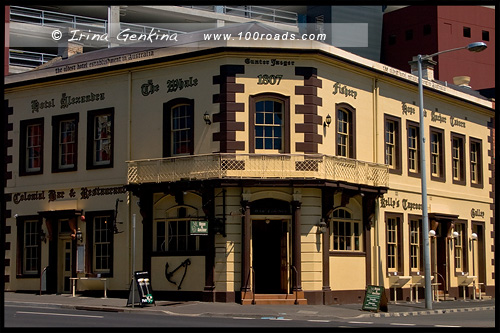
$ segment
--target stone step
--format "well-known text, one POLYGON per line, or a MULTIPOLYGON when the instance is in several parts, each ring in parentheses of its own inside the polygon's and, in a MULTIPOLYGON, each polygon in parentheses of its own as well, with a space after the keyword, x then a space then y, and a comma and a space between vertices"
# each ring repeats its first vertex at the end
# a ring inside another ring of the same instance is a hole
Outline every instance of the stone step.
POLYGON ((252 304, 254 297, 255 299, 255 304, 272 304, 276 305, 280 304, 285 305, 292 305, 296 302, 301 305, 307 305, 307 299, 304 298, 304 292, 300 291, 297 295, 293 294, 255 294, 255 298, 252 292, 247 292, 243 294, 242 305, 248 305, 252 304))
MULTIPOLYGON (((295 299, 274 299, 256 298, 255 300, 255 304, 258 305, 294 305, 295 303, 295 299)), ((243 299, 242 301, 242 305, 252 305, 252 299, 243 299)), ((298 306, 299 305, 307 305, 307 299, 297 299, 298 306)))

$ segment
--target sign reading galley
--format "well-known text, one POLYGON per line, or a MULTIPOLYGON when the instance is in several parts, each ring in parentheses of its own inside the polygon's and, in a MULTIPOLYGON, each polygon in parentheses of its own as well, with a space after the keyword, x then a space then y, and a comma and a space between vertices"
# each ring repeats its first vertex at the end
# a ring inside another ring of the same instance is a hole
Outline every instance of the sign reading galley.
POLYGON ((153 296, 153 291, 151 285, 150 275, 149 272, 144 272, 139 271, 134 273, 135 281, 136 283, 134 287, 134 281, 131 282, 129 291, 129 295, 127 303, 127 306, 132 305, 138 304, 142 307, 146 305, 154 304, 156 306, 153 296))
POLYGON ((374 311, 376 312, 381 311, 388 312, 388 301, 383 286, 378 286, 368 285, 366 289, 365 296, 362 307, 362 310, 369 311, 374 311))

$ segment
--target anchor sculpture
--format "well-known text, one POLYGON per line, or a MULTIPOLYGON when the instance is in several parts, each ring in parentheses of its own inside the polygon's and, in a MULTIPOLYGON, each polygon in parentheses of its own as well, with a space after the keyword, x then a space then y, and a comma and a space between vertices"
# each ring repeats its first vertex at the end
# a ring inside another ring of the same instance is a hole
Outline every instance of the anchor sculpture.
POLYGON ((179 266, 172 271, 170 272, 168 272, 169 265, 168 262, 166 262, 165 267, 165 276, 167 280, 171 283, 175 285, 177 285, 177 283, 176 282, 171 280, 171 278, 176 271, 183 267, 185 268, 184 273, 179 284, 177 289, 180 290, 181 288, 182 283, 185 277, 187 271, 187 267, 191 264, 191 262, 189 258, 185 260, 179 265, 179 266))

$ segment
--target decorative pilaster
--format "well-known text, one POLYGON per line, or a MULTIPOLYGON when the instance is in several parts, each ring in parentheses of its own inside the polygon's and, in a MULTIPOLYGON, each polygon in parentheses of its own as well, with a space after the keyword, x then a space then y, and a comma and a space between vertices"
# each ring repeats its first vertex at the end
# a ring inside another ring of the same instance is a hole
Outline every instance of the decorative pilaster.
POLYGON ((242 293, 251 291, 250 278, 250 264, 251 260, 250 255, 250 247, 251 229, 250 206, 249 202, 244 194, 243 199, 241 204, 244 212, 244 215, 242 223, 242 265, 242 276, 241 280, 242 282, 241 289, 242 293))
POLYGON ((295 114, 304 114, 304 122, 295 124, 295 133, 304 133, 304 142, 296 142, 296 152, 313 153, 318 153, 318 145, 322 143, 323 136, 318 133, 318 125, 322 125, 323 121, 321 116, 318 115, 318 106, 322 106, 322 98, 318 97, 318 88, 322 88, 322 80, 317 78, 317 69, 313 67, 296 67, 295 71, 295 75, 304 77, 304 82, 303 86, 295 86, 295 95, 304 95, 304 105, 295 105, 295 114))
MULTIPOLYGON (((293 291, 302 291, 301 280, 301 202, 296 200, 292 201, 293 215, 293 224, 292 235, 293 233, 292 242, 292 264, 296 270, 292 270, 294 284, 293 287, 293 291)), ((295 194, 293 198, 295 199, 295 194)))
POLYGON ((213 85, 218 84, 220 93, 213 95, 213 103, 219 103, 219 113, 213 115, 213 123, 220 123, 220 131, 213 134, 213 141, 220 141, 220 147, 219 151, 222 153, 234 153, 238 150, 245 150, 245 141, 236 141, 236 131, 245 131, 245 122, 236 122, 236 112, 244 112, 244 103, 236 103, 236 93, 244 93, 244 85, 236 83, 236 74, 244 74, 244 65, 221 65, 219 75, 213 77, 213 85))

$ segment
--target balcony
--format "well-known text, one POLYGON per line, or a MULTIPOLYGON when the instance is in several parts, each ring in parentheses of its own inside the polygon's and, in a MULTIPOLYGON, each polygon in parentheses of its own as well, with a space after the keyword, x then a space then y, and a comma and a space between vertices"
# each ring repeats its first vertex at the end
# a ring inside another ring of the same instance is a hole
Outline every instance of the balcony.
POLYGON ((233 179, 258 179, 262 180, 281 179, 309 179, 335 181, 340 181, 354 184, 378 187, 388 187, 389 174, 387 165, 366 162, 334 156, 322 155, 283 154, 275 155, 247 154, 220 154, 194 155, 168 158, 128 161, 128 184, 135 184, 170 182, 186 180, 233 179))

